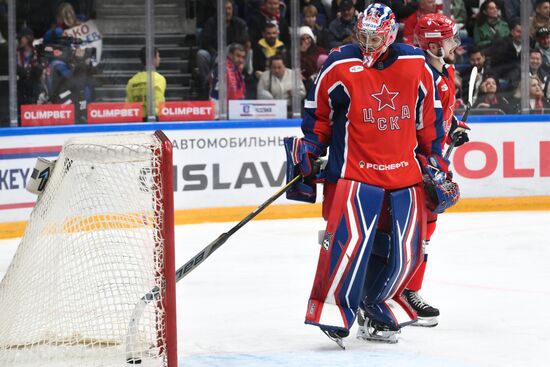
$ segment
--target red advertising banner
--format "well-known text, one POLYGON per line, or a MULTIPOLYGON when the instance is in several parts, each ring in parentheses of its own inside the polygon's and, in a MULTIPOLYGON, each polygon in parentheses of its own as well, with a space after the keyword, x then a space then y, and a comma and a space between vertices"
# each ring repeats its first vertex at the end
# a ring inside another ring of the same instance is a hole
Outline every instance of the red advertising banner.
POLYGON ((75 119, 74 117, 75 113, 73 104, 36 104, 34 105, 21 105, 21 126, 34 126, 57 125, 67 125, 74 124, 75 119))
POLYGON ((142 102, 122 102, 118 103, 114 103, 89 103, 87 109, 87 120, 89 124, 108 123, 117 123, 138 122, 142 121, 142 102))
POLYGON ((210 120, 214 120, 215 116, 214 105, 215 107, 214 101, 177 101, 175 102, 161 102, 159 105, 159 121, 191 121, 210 120))

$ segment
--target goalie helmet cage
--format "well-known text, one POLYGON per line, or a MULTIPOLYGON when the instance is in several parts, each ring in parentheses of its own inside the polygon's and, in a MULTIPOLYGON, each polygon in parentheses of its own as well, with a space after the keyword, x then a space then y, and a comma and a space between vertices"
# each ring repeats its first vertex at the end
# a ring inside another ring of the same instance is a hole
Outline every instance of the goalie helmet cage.
POLYGON ((172 145, 161 131, 154 134, 134 134, 78 137, 70 140, 63 147, 44 192, 37 201, 18 249, 0 285, 0 366, 128 366, 126 338, 133 310, 142 297, 155 287, 161 290, 159 297, 147 305, 134 331, 132 353, 142 366, 177 366, 174 249, 172 145))

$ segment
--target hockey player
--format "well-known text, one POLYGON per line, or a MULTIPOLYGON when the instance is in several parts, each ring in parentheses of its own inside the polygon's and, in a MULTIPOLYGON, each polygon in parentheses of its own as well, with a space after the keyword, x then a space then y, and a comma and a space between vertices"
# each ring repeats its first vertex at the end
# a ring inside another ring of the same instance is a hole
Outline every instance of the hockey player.
MULTIPOLYGON (((455 146, 460 146, 469 140, 465 130, 469 130, 468 126, 454 117, 455 98, 456 90, 454 80, 455 70, 453 65, 455 61, 455 52, 460 43, 460 39, 457 34, 457 27, 455 21, 444 15, 435 13, 423 16, 418 22, 415 28, 415 37, 420 47, 426 53, 426 57, 435 75, 436 85, 442 107, 446 137, 444 141, 449 145, 453 138, 457 140, 455 146)), ((418 316, 418 322, 413 325, 417 326, 435 327, 438 322, 439 310, 422 299, 418 292, 422 286, 427 258, 427 246, 436 227, 437 214, 429 210, 427 212, 426 239, 424 246, 424 260, 402 294, 409 304, 416 312, 418 316)), ((428 203, 428 207, 433 204, 428 203)))
POLYGON ((443 198, 438 204, 439 211, 453 205, 459 198, 458 186, 451 181, 448 164, 441 155, 444 135, 443 116, 432 73, 421 50, 404 44, 393 44, 399 27, 391 8, 380 4, 371 4, 359 15, 356 27, 357 44, 350 44, 333 49, 321 70, 306 100, 302 128, 304 138, 285 138, 287 153, 287 180, 299 174, 304 178, 286 192, 289 199, 314 202, 316 198, 316 182, 324 181, 323 216, 327 221, 315 278, 306 313, 306 323, 317 326, 341 346, 359 312, 360 328, 358 337, 374 341, 397 342, 396 333, 404 326, 416 321, 416 314, 400 295, 423 258, 421 243, 424 237, 425 209, 422 170, 431 176, 430 190, 443 198), (328 166, 317 175, 314 161, 328 149, 328 166), (415 148, 427 158, 424 168, 416 158, 415 148))

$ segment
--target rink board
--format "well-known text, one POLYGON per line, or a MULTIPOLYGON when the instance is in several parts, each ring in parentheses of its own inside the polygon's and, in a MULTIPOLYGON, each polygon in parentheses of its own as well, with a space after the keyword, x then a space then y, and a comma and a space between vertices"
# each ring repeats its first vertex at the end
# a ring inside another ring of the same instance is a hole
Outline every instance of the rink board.
MULTIPOLYGON (((37 157, 55 159, 67 138, 83 134, 109 134, 163 130, 174 144, 174 200, 177 223, 185 223, 240 219, 284 185, 285 157, 282 140, 284 136, 301 135, 300 120, 244 121, 149 123, 86 125, 7 129, 0 130, 0 223, 13 223, 0 227, 0 236, 8 229, 19 232, 37 199, 24 188, 37 157)), ((550 209, 550 115, 529 116, 471 116, 470 143, 455 149, 452 159, 452 167, 463 198, 455 210, 476 210, 550 209)), ((300 205, 282 198, 267 213, 267 218, 318 216, 320 212, 319 205, 300 205)))

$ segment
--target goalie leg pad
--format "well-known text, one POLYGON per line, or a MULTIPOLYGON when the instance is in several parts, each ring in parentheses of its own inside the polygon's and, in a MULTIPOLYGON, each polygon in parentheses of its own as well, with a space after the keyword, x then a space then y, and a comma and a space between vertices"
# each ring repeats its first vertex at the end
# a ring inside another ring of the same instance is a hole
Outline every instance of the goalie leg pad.
POLYGON ((337 184, 324 238, 322 242, 316 274, 306 314, 305 323, 319 326, 326 330, 348 330, 354 322, 357 310, 363 294, 363 287, 368 261, 374 240, 380 212, 384 196, 384 190, 373 186, 344 179, 340 179, 337 184))
POLYGON ((412 322, 416 319, 416 315, 400 297, 401 293, 419 267, 423 260, 422 240, 425 234, 425 223, 426 223, 423 192, 419 187, 412 187, 390 193, 390 203, 392 211, 391 226, 391 235, 385 235, 378 231, 376 255, 371 256, 365 281, 363 306, 367 317, 380 321, 393 328, 399 328, 412 322))

